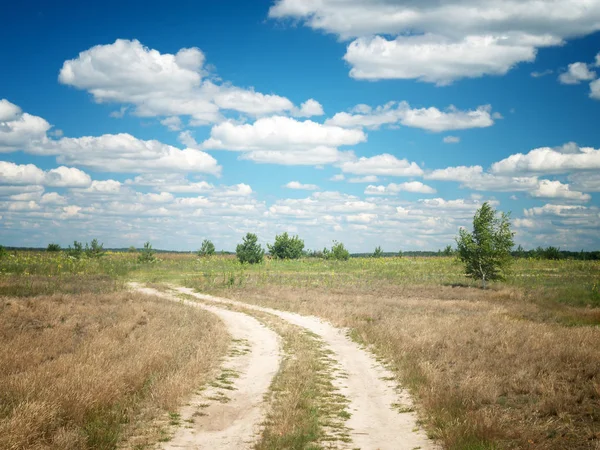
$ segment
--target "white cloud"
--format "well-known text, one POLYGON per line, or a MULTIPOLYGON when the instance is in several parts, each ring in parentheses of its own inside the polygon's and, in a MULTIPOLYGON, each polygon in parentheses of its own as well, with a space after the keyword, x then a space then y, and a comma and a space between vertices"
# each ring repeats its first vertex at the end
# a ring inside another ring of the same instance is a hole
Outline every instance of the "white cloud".
POLYGON ((52 204, 54 205, 65 204, 67 200, 66 199, 65 197, 55 192, 48 192, 50 193, 46 193, 41 197, 40 202, 40 204, 52 204))
POLYGON ((574 188, 583 191, 600 192, 600 173, 596 172, 577 172, 568 176, 569 180, 574 188))
POLYGON ((543 198, 557 198, 578 201, 583 201, 585 202, 590 200, 591 196, 578 191, 571 190, 569 184, 563 184, 559 181, 541 180, 537 189, 533 190, 530 194, 534 197, 543 198))
POLYGON ((371 183, 378 182, 379 180, 378 176, 372 175, 369 175, 360 177, 355 177, 348 179, 349 184, 350 183, 371 183))
POLYGON ((336 174, 330 178, 330 181, 341 181, 345 180, 345 178, 344 174, 336 174))
POLYGON ((398 159, 394 156, 389 154, 382 154, 371 157, 362 157, 354 161, 348 161, 340 164, 341 170, 346 173, 361 175, 401 176, 419 176, 423 174, 422 170, 416 163, 403 159, 398 159))
POLYGON ((600 100, 600 79, 598 79, 590 83, 590 97, 594 99, 600 100))
POLYGON ((417 181, 398 184, 391 183, 386 186, 380 185, 381 186, 368 185, 364 193, 368 195, 395 195, 402 191, 416 193, 429 194, 433 194, 437 192, 434 188, 417 181))
POLYGON ((51 127, 49 123, 40 117, 34 116, 27 113, 23 113, 19 107, 4 99, 0 100, 0 153, 21 150, 25 150, 30 146, 32 142, 44 141, 46 138, 46 133, 51 127))
POLYGON ((356 106, 353 113, 342 112, 335 114, 333 118, 327 120, 325 124, 351 128, 357 128, 364 127, 370 129, 377 129, 384 125, 401 124, 408 127, 414 127, 436 132, 474 128, 480 128, 492 126, 494 122, 491 116, 491 107, 487 105, 480 106, 475 110, 462 111, 453 106, 448 107, 444 112, 434 107, 424 108, 411 108, 407 102, 391 102, 373 109, 364 105, 358 105, 361 112, 356 112, 356 106))
POLYGON ((554 70, 550 69, 546 69, 548 70, 538 71, 534 71, 530 73, 531 77, 536 78, 540 78, 545 76, 550 75, 554 73, 554 70))
POLYGON ((379 0, 279 0, 271 8, 268 15, 272 18, 289 18, 301 21, 311 28, 335 34, 344 39, 358 38, 348 46, 345 58, 353 66, 351 73, 358 78, 414 78, 439 83, 445 83, 459 78, 505 73, 516 63, 534 60, 538 48, 562 44, 565 39, 587 35, 600 29, 600 3, 584 0, 501 0, 493 2, 482 0, 462 0, 406 2, 379 0), (399 36, 389 41, 379 35, 399 36))
POLYGON ((297 110, 292 113, 298 117, 303 117, 322 116, 324 113, 322 105, 317 101, 313 99, 310 99, 303 103, 302 103, 301 107, 297 110))
POLYGON ((88 187, 91 183, 91 179, 87 173, 75 168, 70 168, 62 166, 51 170, 45 171, 32 164, 22 165, 15 164, 10 162, 0 161, 0 183, 11 185, 42 185, 54 187, 88 187))
POLYGON ((116 194, 121 192, 122 184, 121 182, 114 180, 110 179, 102 181, 94 180, 88 188, 82 191, 91 193, 106 194, 116 194))
POLYGON ((317 185, 313 184, 303 184, 297 181, 289 181, 284 187, 291 189, 302 190, 318 190, 319 188, 317 185))
POLYGON ((501 174, 524 173, 563 173, 571 171, 575 171, 596 170, 600 169, 600 151, 590 147, 580 147, 573 143, 569 143, 559 147, 552 148, 544 147, 535 149, 526 154, 518 153, 493 164, 490 170, 494 173, 501 174))
POLYGON ((425 179, 445 181, 453 181, 460 182, 462 187, 466 187, 472 189, 486 191, 530 191, 538 187, 538 181, 537 177, 517 177, 496 175, 489 173, 485 173, 481 166, 459 166, 442 169, 437 169, 424 175, 425 179))
POLYGON ((460 78, 474 78, 486 75, 504 75, 519 62, 533 62, 536 56, 536 43, 541 46, 554 45, 560 42, 553 38, 537 39, 530 36, 515 36, 511 38, 503 36, 485 35, 472 35, 459 39, 449 38, 434 34, 426 34, 415 36, 402 36, 389 40, 381 36, 358 38, 349 45, 344 58, 352 67, 349 75, 354 78, 371 80, 388 79, 415 79, 440 85, 446 85, 460 78))
POLYGON ((160 121, 161 124, 165 126, 170 130, 173 131, 180 131, 183 125, 181 119, 177 116, 170 116, 160 121))
MULTIPOLYGON (((134 106, 134 114, 144 117, 155 116, 171 117, 184 115, 190 116, 192 125, 210 124, 223 120, 221 110, 231 110, 250 115, 261 115, 294 111, 295 107, 289 99, 273 94, 265 94, 237 87, 227 83, 217 84, 209 78, 209 72, 205 66, 205 55, 199 48, 182 48, 175 54, 162 54, 157 50, 144 47, 139 41, 119 39, 112 44, 96 46, 80 53, 77 58, 65 61, 59 75, 59 82, 90 92, 97 102, 125 103, 134 106)), ((300 110, 305 114, 314 113, 316 105, 309 101, 300 110)), ((121 110, 115 117, 121 116, 126 110, 121 110)))
POLYGON ((311 165, 327 164, 347 160, 354 156, 348 152, 340 152, 337 147, 357 144, 366 141, 366 136, 361 130, 350 130, 339 127, 320 124, 309 120, 301 121, 292 118, 279 116, 258 119, 254 124, 238 124, 227 122, 216 125, 212 128, 210 138, 203 142, 200 147, 204 149, 219 149, 246 152, 241 158, 261 163, 268 163, 292 165, 298 164, 311 165))
POLYGON ((443 138, 443 142, 447 144, 455 144, 460 142, 460 137, 454 136, 446 136, 443 138))
POLYGON ((593 71, 591 71, 586 63, 580 62, 576 62, 568 65, 568 70, 565 72, 559 75, 559 79, 560 83, 565 84, 578 84, 582 81, 590 81, 596 78, 597 74, 593 71))

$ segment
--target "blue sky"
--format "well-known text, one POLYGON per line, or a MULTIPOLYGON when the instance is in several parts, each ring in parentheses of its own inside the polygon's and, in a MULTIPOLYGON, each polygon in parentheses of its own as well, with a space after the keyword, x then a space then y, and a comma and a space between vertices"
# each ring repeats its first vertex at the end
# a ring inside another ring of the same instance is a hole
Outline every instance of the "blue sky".
POLYGON ((264 244, 283 231, 301 235, 309 248, 321 248, 337 238, 352 251, 369 251, 379 244, 387 251, 440 248, 452 242, 460 226, 469 226, 475 210, 486 200, 511 213, 517 241, 527 247, 554 245, 573 250, 600 248, 600 137, 596 124, 600 107, 600 1, 502 0, 398 1, 384 0, 288 0, 245 2, 228 0, 220 2, 113 2, 89 3, 25 1, 7 8, 0 19, 0 244, 15 246, 38 246, 99 238, 107 247, 138 246, 149 239, 157 248, 193 250, 207 237, 220 249, 232 250, 246 232, 256 232, 264 244))

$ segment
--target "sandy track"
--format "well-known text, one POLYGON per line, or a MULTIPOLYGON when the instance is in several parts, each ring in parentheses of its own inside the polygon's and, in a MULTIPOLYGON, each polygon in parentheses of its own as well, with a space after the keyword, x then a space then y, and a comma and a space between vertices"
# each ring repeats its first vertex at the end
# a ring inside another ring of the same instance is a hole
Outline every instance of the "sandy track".
POLYGON ((281 359, 281 345, 279 336, 274 332, 249 315, 191 301, 183 300, 178 296, 142 286, 136 283, 130 283, 131 288, 145 294, 157 296, 207 310, 222 319, 237 346, 223 364, 221 380, 226 379, 233 389, 222 388, 223 384, 217 383, 198 395, 194 396, 180 412, 183 426, 178 428, 172 440, 164 444, 162 448, 166 450, 181 449, 207 449, 216 450, 251 449, 260 432, 260 428, 266 413, 265 396, 279 367, 281 359))
POLYGON ((338 363, 345 376, 337 379, 336 384, 340 391, 349 401, 349 410, 351 417, 346 424, 351 430, 352 443, 350 448, 360 448, 364 450, 393 450, 432 449, 439 448, 418 428, 416 415, 411 412, 400 413, 397 408, 398 403, 405 409, 410 409, 411 401, 407 393, 402 391, 398 392, 396 386, 388 380, 393 379, 393 375, 375 360, 373 356, 347 337, 344 331, 316 317, 306 316, 198 293, 189 288, 179 287, 172 287, 175 291, 209 302, 227 304, 268 313, 308 330, 320 336, 333 353, 333 357, 338 363))

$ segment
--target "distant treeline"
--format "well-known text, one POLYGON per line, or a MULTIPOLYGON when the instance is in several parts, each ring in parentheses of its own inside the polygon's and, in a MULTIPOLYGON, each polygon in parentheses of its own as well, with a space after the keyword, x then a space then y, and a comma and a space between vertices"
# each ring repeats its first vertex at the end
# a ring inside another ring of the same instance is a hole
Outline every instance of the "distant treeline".
MULTIPOLYGON (((513 257, 520 258, 527 258, 553 260, 569 259, 574 260, 592 260, 596 261, 600 260, 600 250, 590 251, 569 251, 550 246, 545 248, 541 247, 535 249, 525 250, 520 246, 512 252, 513 257)), ((433 251, 411 251, 389 252, 382 252, 377 256, 384 257, 430 257, 453 256, 454 251, 447 248, 443 250, 433 251)), ((12 247, 8 246, 3 248, 7 251, 34 251, 38 252, 47 250, 46 248, 32 247, 12 247)), ((184 254, 197 253, 194 251, 157 250, 152 250, 156 253, 169 253, 184 254)), ((304 251, 304 257, 312 257, 319 258, 323 256, 321 251, 309 251, 304 251)), ((362 258, 373 257, 373 252, 365 252, 363 253, 354 253, 349 256, 353 258, 362 258)), ((110 248, 104 250, 114 252, 130 252, 134 249, 130 247, 128 248, 110 248)), ((214 253, 217 255, 235 255, 235 252, 221 250, 214 253)))

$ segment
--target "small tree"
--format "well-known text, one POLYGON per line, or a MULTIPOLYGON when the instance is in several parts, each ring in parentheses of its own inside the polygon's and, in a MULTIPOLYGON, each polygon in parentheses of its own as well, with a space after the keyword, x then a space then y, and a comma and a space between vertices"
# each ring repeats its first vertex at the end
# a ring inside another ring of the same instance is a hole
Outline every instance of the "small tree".
POLYGON ((242 263, 247 263, 252 264, 259 263, 263 261, 264 253, 262 246, 258 243, 258 239, 256 235, 252 233, 248 233, 243 239, 243 243, 237 245, 236 250, 236 255, 238 259, 242 263))
POLYGON ((105 252, 103 248, 103 244, 100 244, 97 239, 93 239, 90 245, 86 244, 85 249, 85 253, 87 257, 92 258, 99 258, 103 256, 104 256, 105 252))
POLYGON ((84 254, 83 245, 81 242, 76 241, 75 240, 72 248, 70 245, 66 251, 67 255, 71 257, 76 259, 80 259, 83 255, 84 254))
POLYGON ((198 256, 203 257, 207 256, 211 256, 215 254, 215 247, 213 243, 209 240, 208 239, 204 239, 201 246, 200 250, 197 253, 198 256))
POLYGON ((380 246, 377 246, 374 251, 372 255, 373 258, 379 258, 383 256, 383 252, 380 246))
POLYGON ((444 252, 442 252, 444 256, 452 256, 453 252, 454 253, 452 248, 451 245, 447 245, 443 251, 444 252))
POLYGON ((473 278, 482 280, 482 287, 486 289, 486 282, 503 278, 512 261, 511 250, 514 244, 513 238, 514 234, 510 228, 509 214, 502 213, 499 217, 489 203, 485 202, 476 212, 473 221, 473 232, 470 233, 462 227, 456 240, 458 246, 457 251, 458 257, 465 265, 465 271, 467 275, 473 278))
POLYGON ((50 243, 47 247, 47 252, 57 252, 61 251, 61 246, 58 244, 54 243, 50 243))
POLYGON ((0 245, 0 259, 6 256, 8 253, 3 245, 0 245))
POLYGON ((560 260, 562 256, 561 253, 560 248, 554 247, 555 246, 550 246, 543 250, 543 258, 549 260, 560 260))
POLYGON ((331 250, 324 248, 323 252, 323 256, 325 259, 345 261, 349 259, 350 255, 348 251, 345 247, 343 243, 334 240, 331 250))
POLYGON ((273 257, 279 259, 298 259, 303 255, 304 241, 297 236, 290 237, 286 231, 284 233, 275 237, 275 242, 271 245, 267 244, 268 250, 273 257))
POLYGON ((138 251, 136 247, 132 245, 132 246, 129 247, 127 251, 130 253, 137 253, 137 251, 138 251))
POLYGON ((156 260, 155 256, 155 252, 152 247, 152 246, 149 241, 145 243, 138 256, 138 262, 144 263, 153 262, 156 260))

